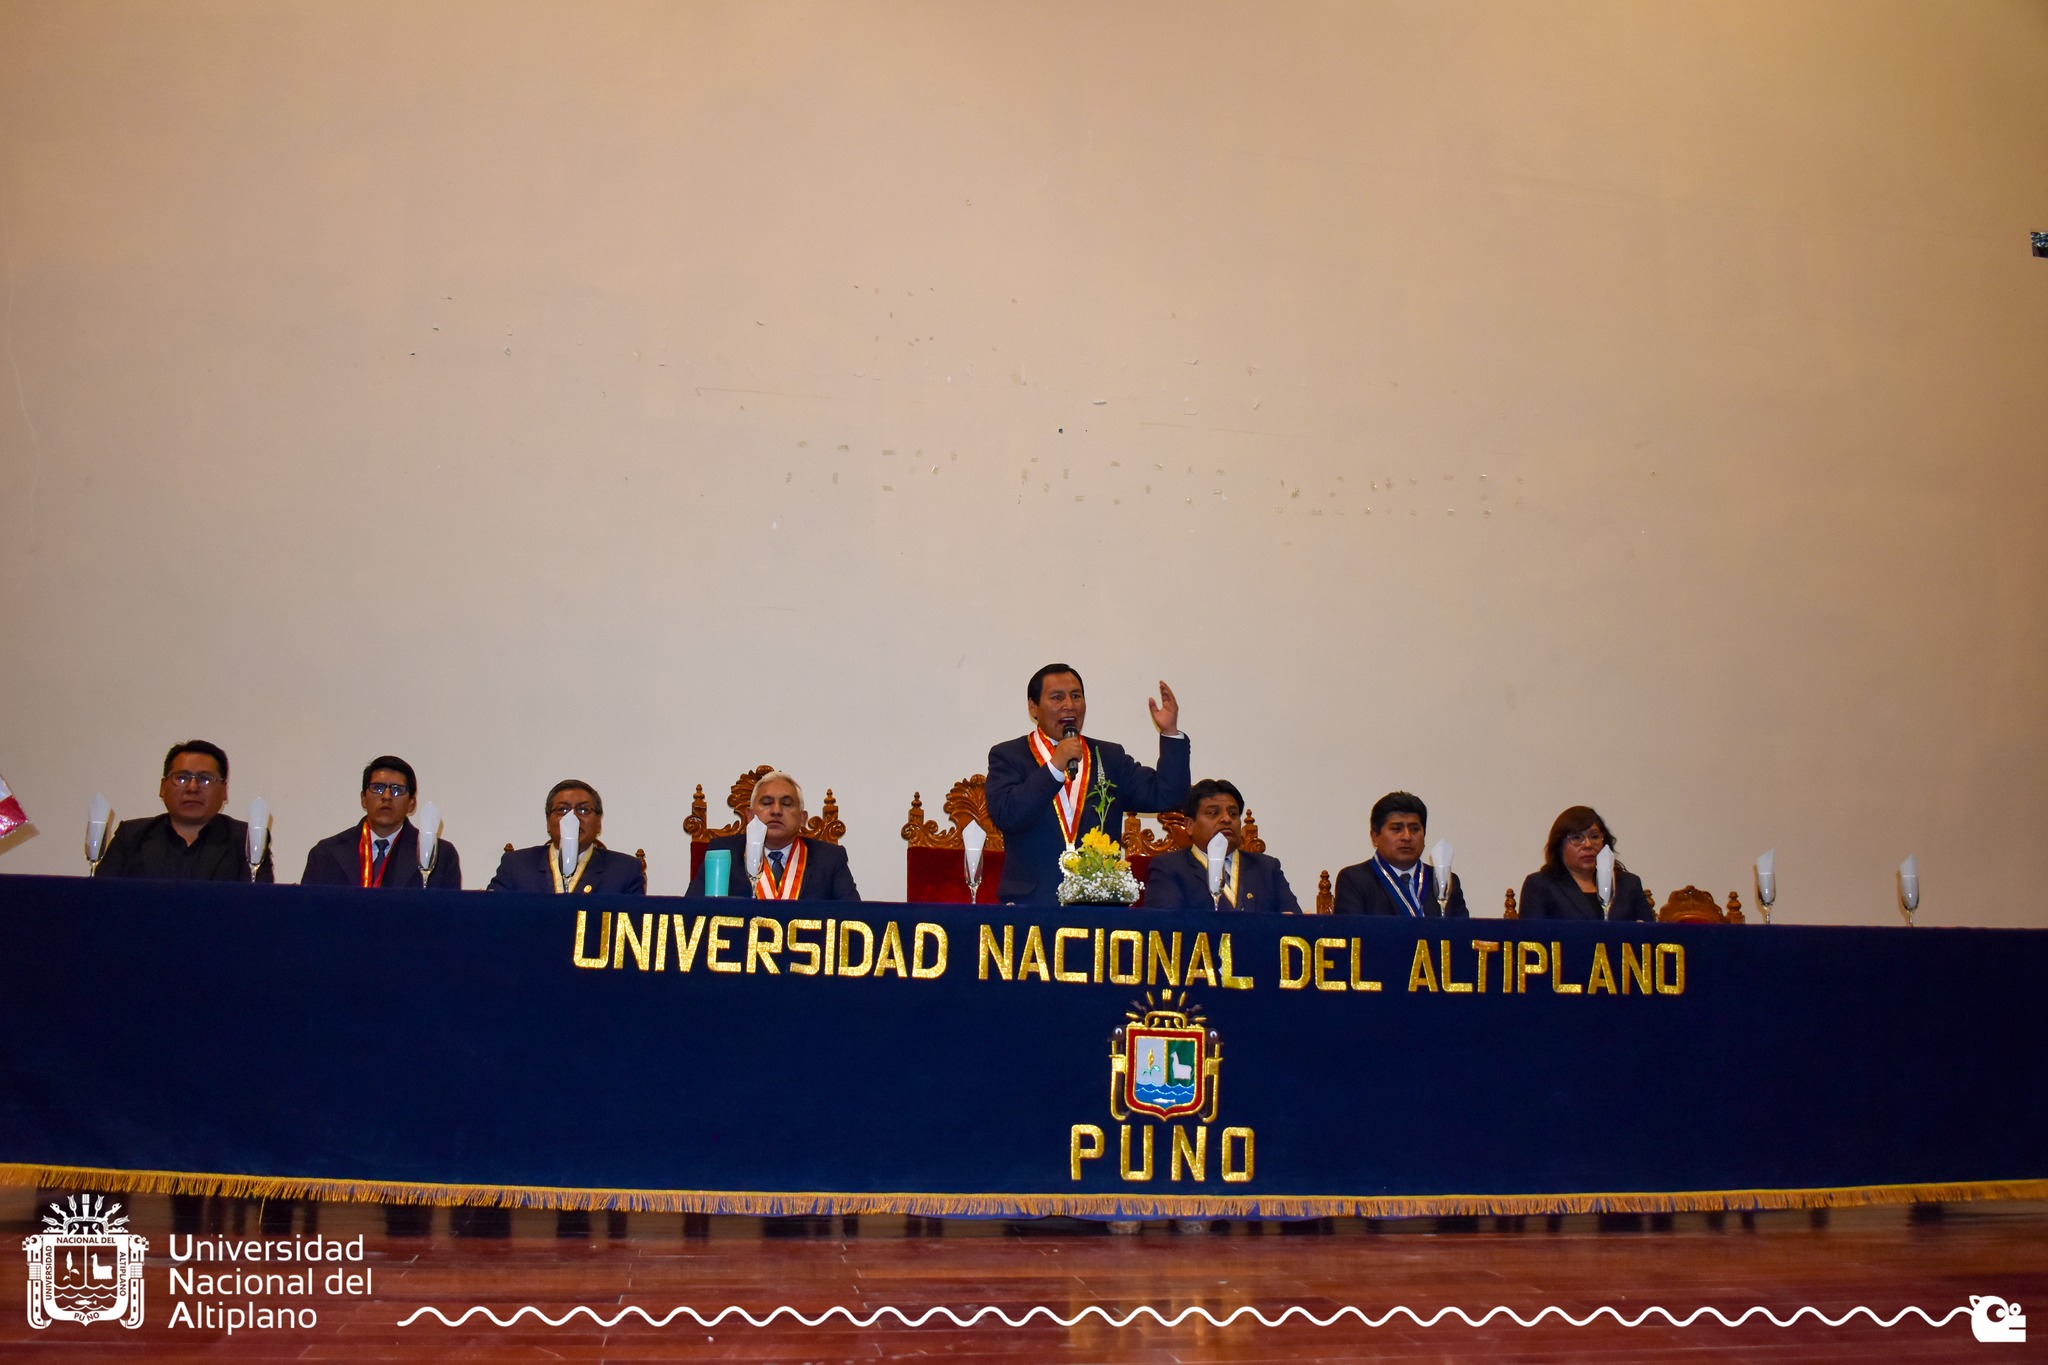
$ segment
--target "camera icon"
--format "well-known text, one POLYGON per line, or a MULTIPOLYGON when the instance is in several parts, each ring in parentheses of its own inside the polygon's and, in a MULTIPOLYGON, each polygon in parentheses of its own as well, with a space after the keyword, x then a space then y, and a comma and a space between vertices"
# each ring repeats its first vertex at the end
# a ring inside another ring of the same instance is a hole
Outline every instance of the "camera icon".
POLYGON ((1978 1342, 2026 1342, 2026 1320, 2017 1301, 2008 1302, 1997 1296, 1970 1295, 1971 1330, 1978 1342))

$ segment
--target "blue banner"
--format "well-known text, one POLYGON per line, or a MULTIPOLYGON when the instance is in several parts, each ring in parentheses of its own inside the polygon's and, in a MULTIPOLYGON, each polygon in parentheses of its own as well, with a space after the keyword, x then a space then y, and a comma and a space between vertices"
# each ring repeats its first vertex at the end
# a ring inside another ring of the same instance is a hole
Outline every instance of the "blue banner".
POLYGON ((2030 931, 1603 924, 423 892, 0 877, 0 982, 10 1019, 0 1046, 0 1179, 135 1189, 762 1213, 893 1210, 915 1213, 1278 1216, 1758 1207, 2048 1193, 2048 934, 2030 931))

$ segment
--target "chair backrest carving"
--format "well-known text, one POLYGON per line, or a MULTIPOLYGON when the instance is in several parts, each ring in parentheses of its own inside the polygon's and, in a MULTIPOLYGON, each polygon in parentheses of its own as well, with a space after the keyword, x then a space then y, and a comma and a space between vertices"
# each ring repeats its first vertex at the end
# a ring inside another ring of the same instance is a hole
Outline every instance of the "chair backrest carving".
POLYGON ((1326 869, 1321 871, 1315 901, 1314 913, 1321 915, 1334 914, 1334 896, 1331 873, 1326 869))
POLYGON ((986 850, 1003 851, 1003 837, 988 815, 984 774, 974 774, 953 784, 942 805, 942 813, 951 819, 951 824, 945 828, 926 818, 920 792, 915 793, 901 835, 911 848, 964 849, 961 831, 970 820, 979 825, 987 836, 986 850))
POLYGON ((1725 908, 1718 905, 1710 892, 1688 885, 1672 894, 1657 914, 1657 921, 1667 923, 1693 923, 1738 924, 1745 922, 1738 895, 1731 891, 1725 908))
MULTIPOLYGON (((1123 846, 1127 858, 1143 857, 1148 859, 1190 847, 1192 842, 1191 822, 1182 811, 1166 811, 1154 815, 1163 833, 1156 835, 1144 826, 1142 814, 1126 811, 1122 835, 1123 846)), ((1255 817, 1248 809, 1243 816, 1240 843, 1245 852, 1266 853, 1267 846, 1259 835, 1255 817)))
MULTIPOLYGON (((715 839, 738 834, 744 827, 754 788, 761 778, 776 770, 775 765, 763 764, 740 775, 732 785, 726 802, 733 818, 731 823, 714 828, 709 825, 707 801, 702 784, 695 786, 690 815, 684 820, 684 829, 694 844, 705 844, 715 839)), ((833 789, 827 788, 821 811, 808 816, 799 833, 803 837, 835 844, 840 843, 845 831, 833 789)))

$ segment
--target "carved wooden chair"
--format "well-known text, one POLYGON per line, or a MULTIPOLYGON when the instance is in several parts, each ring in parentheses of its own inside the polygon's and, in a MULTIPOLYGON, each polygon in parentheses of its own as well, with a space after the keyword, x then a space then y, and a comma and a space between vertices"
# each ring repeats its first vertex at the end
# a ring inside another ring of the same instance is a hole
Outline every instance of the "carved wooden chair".
POLYGON ((1004 840, 988 815, 984 774, 974 774, 952 785, 941 807, 950 824, 947 828, 927 819, 920 792, 915 792, 901 833, 906 843, 906 901, 913 903, 967 904, 986 894, 992 904, 1004 861, 1004 840), (987 834, 978 889, 970 890, 966 878, 963 830, 971 820, 987 834))
POLYGON ((1321 871, 1315 900, 1313 913, 1320 915, 1330 915, 1334 913, 1334 894, 1331 873, 1326 869, 1321 871))
MULTIPOLYGON (((691 876, 693 880, 700 870, 704 854, 712 840, 741 833, 746 821, 754 788, 761 778, 777 770, 773 764, 763 764, 741 774, 732 785, 726 803, 733 816, 731 823, 714 828, 709 825, 707 802, 703 786, 696 784, 690 814, 684 821, 684 829, 691 839, 691 876)), ((801 837, 839 844, 845 832, 833 790, 827 787, 821 812, 809 815, 799 832, 801 837)))
POLYGON ((1688 885, 1673 893, 1656 915, 1659 923, 1693 923, 1740 924, 1745 922, 1738 894, 1730 891, 1725 908, 1718 906, 1710 892, 1688 885))

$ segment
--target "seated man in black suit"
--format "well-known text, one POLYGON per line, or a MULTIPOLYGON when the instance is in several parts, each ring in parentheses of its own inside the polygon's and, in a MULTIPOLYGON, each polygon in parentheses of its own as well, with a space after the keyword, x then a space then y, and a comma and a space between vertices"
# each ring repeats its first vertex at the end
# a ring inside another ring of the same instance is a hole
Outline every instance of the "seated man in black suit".
POLYGON ((1194 785, 1182 809, 1189 819, 1192 840, 1191 847, 1153 858, 1148 869, 1143 903, 1146 908, 1170 909, 1191 908, 1299 913, 1298 903, 1277 860, 1269 855, 1247 851, 1240 847, 1243 803, 1240 791, 1229 781, 1205 779, 1194 785), (1211 898, 1207 846, 1218 832, 1228 840, 1229 860, 1218 897, 1211 898))
MULTIPOLYGON (((731 854, 733 865, 728 894, 736 898, 860 901, 845 851, 828 841, 803 838, 799 834, 807 819, 800 785, 787 773, 776 771, 763 775, 755 784, 749 806, 749 822, 760 822, 766 834, 760 869, 750 877, 744 863, 747 829, 711 841, 706 851, 726 850, 731 854)), ((704 895, 702 868, 688 885, 687 896, 704 895)))
MULTIPOLYGON (((173 746, 165 758, 159 792, 166 814, 121 822, 95 870, 96 876, 193 880, 250 881, 247 823, 222 814, 228 792, 228 759, 221 747, 199 739, 173 746)), ((266 883, 275 881, 271 850, 267 842, 253 880, 266 883)))
MULTIPOLYGON (((361 798, 364 820, 314 845, 309 852, 300 884, 419 890, 423 883, 419 862, 420 833, 409 818, 417 808, 417 782, 413 767, 400 757, 385 755, 372 760, 363 771, 361 798)), ((436 845, 432 875, 423 882, 430 889, 461 890, 460 857, 454 845, 441 839, 436 845)))
POLYGON ((1027 685, 1028 710, 1035 727, 1028 735, 993 746, 989 754, 985 790, 990 817, 1005 838, 1005 858, 997 898, 1011 904, 1055 904, 1062 876, 1058 858, 1097 823, 1112 840, 1120 840, 1124 811, 1153 812, 1177 808, 1188 796, 1190 741, 1178 731, 1178 701, 1162 680, 1159 700, 1146 703, 1160 737, 1157 771, 1145 767, 1116 744, 1080 737, 1087 708, 1081 676, 1067 664, 1049 664, 1036 672, 1027 685), (1112 787, 1107 819, 1100 819, 1094 798, 1096 783, 1105 776, 1112 787))
POLYGON ((1546 918, 1654 922, 1656 917, 1641 879, 1619 863, 1615 863, 1612 908, 1603 914, 1597 887, 1597 867, 1601 851, 1619 843, 1596 810, 1583 805, 1566 808, 1556 819, 1547 838, 1544 865, 1526 878, 1520 892, 1519 915, 1524 919, 1546 918))
MULTIPOLYGON (((1426 837, 1427 808, 1421 799, 1410 793, 1397 791, 1384 796, 1371 808, 1370 831, 1376 855, 1365 862, 1341 870, 1334 891, 1334 913, 1436 917, 1440 914, 1434 868, 1420 862, 1426 837)), ((1448 904, 1449 917, 1469 917, 1460 881, 1453 873, 1448 904)))
POLYGON ((594 892, 645 894, 646 879, 637 857, 610 851, 599 840, 603 811, 601 797, 587 782, 566 779, 551 788, 544 806, 550 838, 547 844, 505 852, 487 890, 569 893, 594 892), (565 879, 555 852, 567 830, 572 829, 580 855, 571 874, 565 879))

